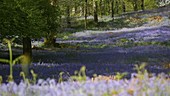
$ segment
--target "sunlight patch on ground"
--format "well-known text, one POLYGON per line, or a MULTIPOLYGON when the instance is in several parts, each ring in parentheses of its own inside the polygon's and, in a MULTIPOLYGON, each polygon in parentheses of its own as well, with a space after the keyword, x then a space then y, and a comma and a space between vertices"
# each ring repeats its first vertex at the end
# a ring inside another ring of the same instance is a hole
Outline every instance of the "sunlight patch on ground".
POLYGON ((143 27, 129 28, 123 28, 118 30, 114 30, 100 31, 86 30, 82 32, 77 32, 72 34, 72 36, 79 37, 89 37, 96 34, 105 33, 111 33, 109 32, 115 33, 128 32, 130 32, 142 30, 150 29, 159 28, 156 26, 152 26, 154 27, 143 27))

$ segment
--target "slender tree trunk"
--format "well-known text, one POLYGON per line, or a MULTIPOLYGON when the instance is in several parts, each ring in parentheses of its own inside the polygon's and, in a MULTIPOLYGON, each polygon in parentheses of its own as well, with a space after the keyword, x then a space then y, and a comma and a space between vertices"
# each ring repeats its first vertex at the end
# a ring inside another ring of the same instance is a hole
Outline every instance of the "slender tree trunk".
POLYGON ((134 0, 134 5, 133 3, 134 9, 134 11, 138 11, 138 9, 137 0, 134 0))
POLYGON ((103 11, 102 6, 102 0, 100 0, 99 7, 100 5, 100 17, 102 17, 102 9, 103 11))
POLYGON ((127 12, 126 11, 126 5, 124 1, 123 0, 122 5, 123 13, 127 12))
POLYGON ((103 15, 106 15, 107 11, 107 7, 106 0, 103 1, 103 7, 104 5, 103 10, 103 15))
POLYGON ((77 15, 78 11, 78 7, 76 3, 75 3, 74 7, 75 9, 75 13, 73 14, 77 15))
POLYGON ((111 14, 112 12, 111 16, 113 19, 114 21, 114 0, 112 0, 111 3, 111 14))
POLYGON ((81 8, 81 16, 85 16, 85 6, 84 4, 81 8))
POLYGON ((22 69, 26 76, 30 75, 29 74, 29 67, 32 61, 32 52, 31 39, 30 37, 24 37, 23 40, 23 59, 21 60, 22 68, 22 69))
POLYGON ((107 1, 107 15, 110 15, 110 1, 107 1))
POLYGON ((94 22, 98 23, 98 2, 96 1, 94 1, 94 22))
POLYGON ((117 0, 116 3, 116 14, 120 13, 119 12, 119 8, 117 7, 119 7, 118 2, 117 0))
POLYGON ((70 17, 70 6, 67 6, 67 27, 70 27, 71 26, 70 17))
POLYGON ((89 1, 85 0, 85 29, 87 29, 87 6, 88 2, 89 1))
POLYGON ((145 10, 144 5, 144 0, 141 0, 141 9, 144 10, 145 10))

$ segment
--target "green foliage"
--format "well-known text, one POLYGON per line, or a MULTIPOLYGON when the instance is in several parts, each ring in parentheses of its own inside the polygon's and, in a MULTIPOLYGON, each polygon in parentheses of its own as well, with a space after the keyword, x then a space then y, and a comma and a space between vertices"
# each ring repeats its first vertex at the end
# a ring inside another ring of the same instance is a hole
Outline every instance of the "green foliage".
POLYGON ((142 63, 139 67, 139 65, 135 65, 135 68, 133 69, 138 70, 136 71, 140 74, 145 72, 146 63, 142 63))
MULTIPOLYGON (((13 65, 17 64, 16 63, 24 58, 24 55, 19 56, 13 60, 12 51, 12 47, 11 49, 12 42, 16 39, 14 38, 10 40, 8 39, 4 39, 4 42, 7 43, 9 52, 9 61, 8 59, 4 59, 0 58, 0 62, 7 63, 10 65, 10 73, 8 77, 8 81, 11 82, 9 81, 13 81, 13 65)), ((37 81, 36 80, 36 76, 37 77, 33 70, 31 70, 31 71, 33 78, 33 82, 37 81)), ((27 80, 24 73, 22 72, 19 74, 23 77, 24 81, 28 81, 27 80)))
POLYGON ((63 39, 66 40, 69 38, 68 36, 64 36, 63 39))
MULTIPOLYGON (((3 3, 1 3, 2 8, 0 13, 2 14, 0 18, 1 22, 2 21, 0 25, 1 25, 0 27, 1 31, 1 35, 17 35, 19 36, 28 34, 29 36, 31 32, 32 33, 34 32, 32 31, 36 31, 31 28, 32 27, 36 25, 34 24, 33 23, 29 21, 28 15, 25 11, 24 13, 25 10, 22 10, 22 9, 19 3, 14 1, 15 0, 8 1, 10 0, 3 0, 3 3)), ((35 32, 34 35, 36 35, 35 32)))
POLYGON ((29 84, 29 81, 26 77, 24 72, 20 72, 20 75, 23 79, 25 83, 29 84))
POLYGON ((33 76, 32 80, 27 78, 26 77, 24 72, 20 72, 20 77, 21 75, 25 83, 30 84, 31 83, 32 84, 36 84, 37 77, 37 73, 36 75, 33 70, 31 70, 32 78, 33 76))
POLYGON ((2 84, 3 80, 2 76, 0 76, 0 86, 2 84))
POLYGON ((40 2, 38 8, 41 13, 41 15, 44 20, 45 26, 43 27, 43 31, 47 32, 47 34, 52 34, 49 32, 57 32, 59 28, 59 18, 60 14, 59 13, 59 9, 56 5, 56 4, 51 5, 51 2, 48 0, 40 0, 40 2))
POLYGON ((146 42, 140 41, 142 42, 136 42, 130 45, 133 46, 143 46, 152 45, 165 46, 170 47, 170 41, 162 41, 164 42, 154 41, 146 42))
MULTIPOLYGON (((74 73, 75 75, 70 76, 70 79, 74 81, 79 81, 80 82, 88 80, 87 79, 86 74, 85 70, 86 72, 86 67, 84 66, 83 65, 80 69, 80 71, 75 71, 74 73)), ((59 82, 60 83, 64 81, 63 78, 63 76, 64 72, 60 72, 59 75, 58 83, 59 82)))
POLYGON ((35 84, 36 84, 37 76, 37 74, 32 70, 31 69, 32 78, 33 76, 32 83, 35 84))
POLYGON ((119 91, 114 90, 113 89, 111 93, 105 93, 101 96, 117 96, 119 93, 119 91))
MULTIPOLYGON (((116 41, 114 44, 86 44, 88 43, 76 44, 76 45, 81 47, 84 48, 106 48, 110 47, 108 48, 112 47, 110 48, 115 47, 119 47, 117 46, 121 47, 128 48, 139 46, 146 46, 150 45, 159 46, 163 46, 170 47, 170 41, 168 41, 170 40, 161 42, 157 41, 150 41, 146 42, 142 41, 135 42, 132 40, 130 40, 126 38, 121 38, 117 40, 116 41)), ((113 38, 112 36, 111 38, 113 38)))
POLYGON ((59 26, 59 16, 60 16, 59 12, 59 8, 55 5, 51 5, 51 2, 48 0, 35 0, 37 1, 31 0, 3 0, 1 4, 0 2, 0 16, 1 14, 0 21, 0 31, 2 36, 4 36, 4 37, 9 35, 14 36, 27 37, 27 36, 31 38, 39 37, 43 36, 47 36, 47 34, 55 33, 58 32, 59 26))
POLYGON ((82 66, 80 70, 81 71, 75 71, 75 75, 71 76, 71 79, 77 81, 81 81, 79 82, 83 81, 86 81, 87 80, 86 73, 86 67, 84 66, 82 66))
POLYGON ((157 8, 158 4, 157 6, 157 0, 145 0, 145 9, 152 9, 157 8))
POLYGON ((20 56, 14 60, 13 61, 12 54, 12 50, 11 45, 12 43, 15 39, 14 38, 10 40, 6 39, 4 39, 4 42, 8 44, 9 56, 9 60, 7 59, 1 59, 0 57, 0 62, 7 63, 9 63, 10 67, 10 74, 8 78, 8 81, 13 81, 13 65, 20 59, 18 58, 22 58, 20 56))
POLYGON ((63 76, 64 72, 60 72, 59 74, 59 78, 58 82, 60 83, 63 82, 63 76))
POLYGON ((106 48, 111 45, 103 44, 95 44, 91 45, 93 44, 89 44, 83 43, 85 44, 76 44, 76 46, 82 48, 80 47, 85 48, 97 48, 95 49, 102 48, 106 48))
POLYGON ((127 72, 121 73, 117 72, 115 76, 114 76, 116 80, 122 80, 120 79, 124 78, 124 75, 125 77, 128 73, 127 72))
POLYGON ((137 78, 142 79, 144 79, 146 74, 147 77, 149 73, 148 72, 145 68, 146 67, 146 63, 142 63, 139 67, 139 65, 135 65, 135 68, 133 69, 137 70, 138 75, 137 78))

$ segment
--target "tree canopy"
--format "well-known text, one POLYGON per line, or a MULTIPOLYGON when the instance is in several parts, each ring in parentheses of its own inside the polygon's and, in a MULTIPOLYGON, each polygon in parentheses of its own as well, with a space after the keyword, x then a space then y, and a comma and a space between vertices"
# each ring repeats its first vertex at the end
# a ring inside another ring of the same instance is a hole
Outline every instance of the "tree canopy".
POLYGON ((45 33, 53 32, 57 32, 57 29, 59 25, 58 22, 58 18, 59 16, 57 6, 50 4, 52 3, 48 0, 8 0, 1 0, 0 7, 0 28, 0 32, 2 36, 6 36, 10 35, 11 36, 16 35, 22 37, 28 37, 32 38, 37 37, 44 36, 47 34, 45 33))

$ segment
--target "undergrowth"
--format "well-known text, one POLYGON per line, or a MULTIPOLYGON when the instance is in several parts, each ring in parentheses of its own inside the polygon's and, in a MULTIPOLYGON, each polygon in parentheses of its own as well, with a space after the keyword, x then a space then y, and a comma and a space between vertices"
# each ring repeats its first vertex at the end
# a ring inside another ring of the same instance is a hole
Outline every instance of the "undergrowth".
MULTIPOLYGON (((14 38, 10 40, 8 39, 4 39, 3 41, 8 45, 9 55, 9 59, 6 59, 0 58, 0 62, 2 62, 6 64, 6 63, 9 64, 10 68, 10 73, 8 77, 8 81, 7 79, 8 82, 13 82, 14 81, 13 74, 13 66, 17 63, 24 58, 23 55, 18 56, 18 57, 13 60, 12 48, 11 47, 12 44, 15 39, 16 38, 14 38)), ((29 81, 26 77, 24 72, 22 72, 21 71, 20 76, 22 76, 24 81, 30 83, 31 82, 36 83, 37 73, 36 75, 32 69, 31 72, 31 73, 33 77, 33 78, 34 79, 29 81)), ((0 77, 0 83, 4 82, 3 81, 3 79, 1 75, 0 77)))

